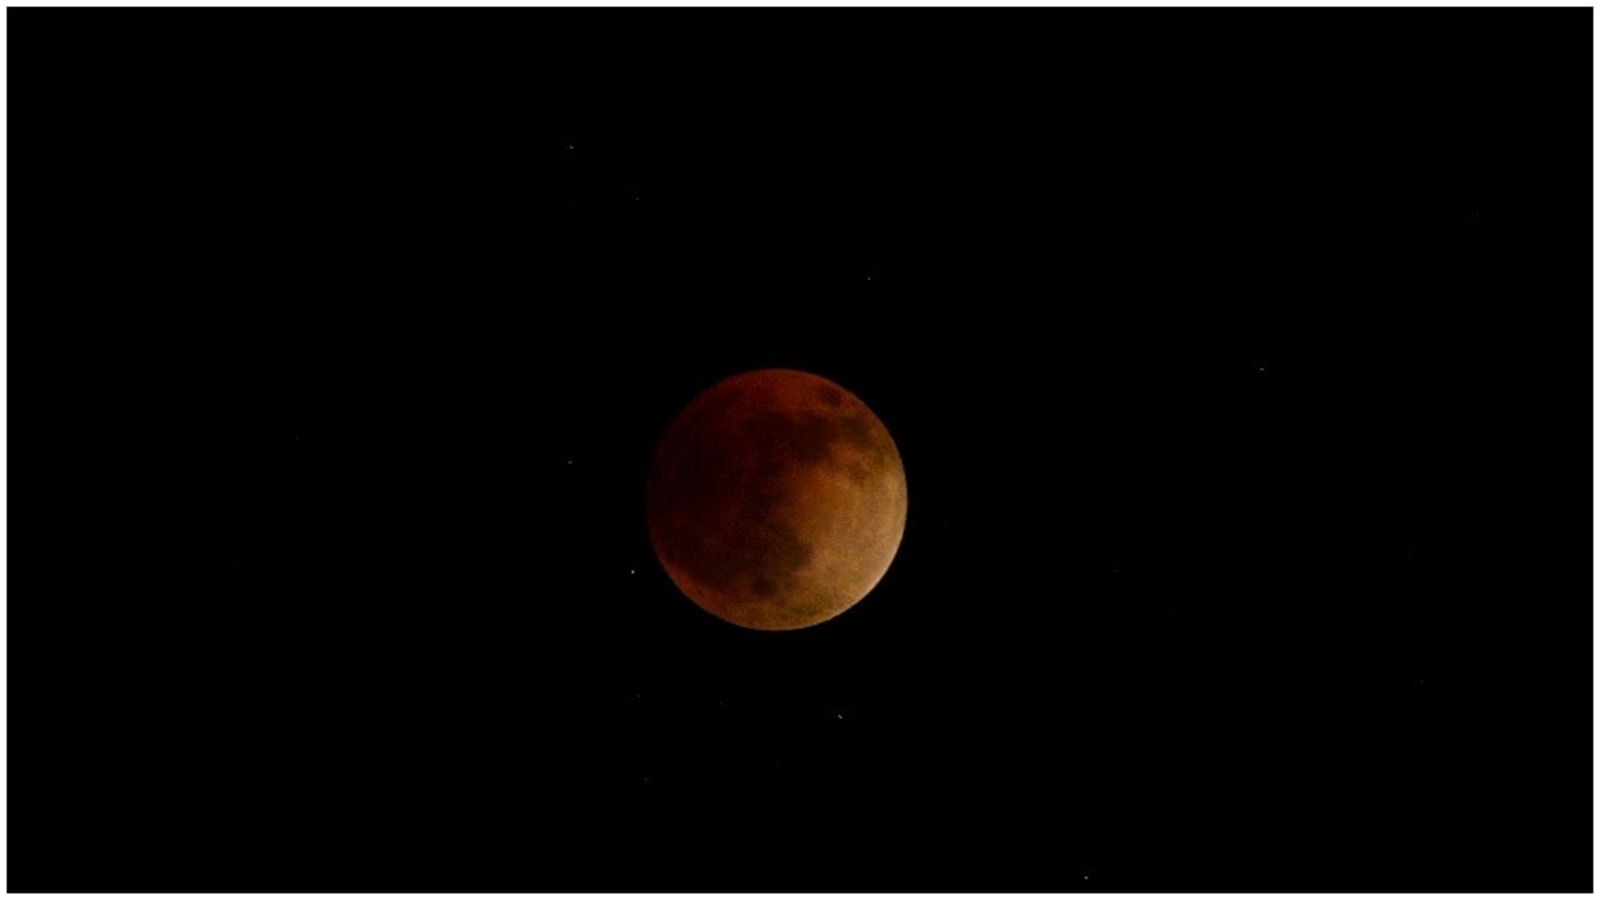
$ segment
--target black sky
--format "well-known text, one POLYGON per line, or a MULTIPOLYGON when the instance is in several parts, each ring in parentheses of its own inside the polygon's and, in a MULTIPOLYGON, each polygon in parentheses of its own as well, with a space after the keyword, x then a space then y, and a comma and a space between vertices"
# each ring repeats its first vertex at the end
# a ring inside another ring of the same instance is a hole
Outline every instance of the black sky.
POLYGON ((1590 14, 1566 11, 511 12, 291 14, 12 11, 11 244, 17 509, 10 604, 10 888, 18 890, 1566 890, 1592 890, 1591 321, 1592 123, 1590 14), (815 371, 857 393, 886 423, 905 458, 911 510, 901 553, 879 588, 843 617, 797 634, 746 633, 707 616, 676 592, 652 557, 642 519, 644 470, 661 429, 694 394, 720 377, 774 365, 815 371))

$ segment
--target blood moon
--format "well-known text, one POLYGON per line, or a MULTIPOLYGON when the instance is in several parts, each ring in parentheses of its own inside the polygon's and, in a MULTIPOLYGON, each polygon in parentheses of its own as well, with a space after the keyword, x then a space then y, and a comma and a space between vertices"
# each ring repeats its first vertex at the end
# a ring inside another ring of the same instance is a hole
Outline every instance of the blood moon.
POLYGON ((646 490, 647 522, 653 548, 672 581, 701 608, 733 624, 760 630, 797 630, 831 619, 857 603, 879 582, 894 558, 904 532, 908 489, 899 452, 883 423, 859 398, 825 378, 796 370, 770 369, 739 374, 711 386, 693 399, 668 426, 652 459, 646 490))

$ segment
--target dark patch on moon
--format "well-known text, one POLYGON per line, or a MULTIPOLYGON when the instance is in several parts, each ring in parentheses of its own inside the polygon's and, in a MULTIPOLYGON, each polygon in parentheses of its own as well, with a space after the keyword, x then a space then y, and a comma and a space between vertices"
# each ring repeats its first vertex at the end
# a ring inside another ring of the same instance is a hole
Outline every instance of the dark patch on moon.
POLYGON ((839 421, 838 428, 841 439, 878 460, 883 458, 883 448, 876 438, 875 423, 868 415, 854 415, 839 421))
POLYGON ((676 525, 658 536, 664 554, 694 572, 697 579, 732 596, 743 596, 749 572, 758 571, 763 575, 748 585, 755 596, 767 598, 793 587, 796 575, 813 559, 813 550, 784 518, 780 507, 785 495, 783 480, 798 465, 815 466, 831 457, 835 427, 821 416, 765 410, 749 418, 744 428, 746 441, 729 444, 717 437, 718 428, 692 427, 672 447, 670 488, 655 491, 652 514, 676 525), (681 521, 685 509, 711 510, 713 523, 681 521), (745 453, 729 454, 728 446, 748 448, 745 453))

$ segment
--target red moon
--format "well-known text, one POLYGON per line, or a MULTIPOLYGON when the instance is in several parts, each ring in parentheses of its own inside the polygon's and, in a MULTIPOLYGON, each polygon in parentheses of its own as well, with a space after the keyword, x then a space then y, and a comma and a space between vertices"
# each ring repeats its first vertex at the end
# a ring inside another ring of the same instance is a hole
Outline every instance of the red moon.
POLYGON ((870 592, 890 567, 904 532, 908 492, 900 454, 883 423, 861 400, 832 381, 798 370, 770 369, 741 374, 719 382, 695 397, 667 427, 652 460, 647 486, 647 520, 652 546, 671 580, 701 608, 733 624, 757 630, 793 630, 818 624, 844 612, 870 592))

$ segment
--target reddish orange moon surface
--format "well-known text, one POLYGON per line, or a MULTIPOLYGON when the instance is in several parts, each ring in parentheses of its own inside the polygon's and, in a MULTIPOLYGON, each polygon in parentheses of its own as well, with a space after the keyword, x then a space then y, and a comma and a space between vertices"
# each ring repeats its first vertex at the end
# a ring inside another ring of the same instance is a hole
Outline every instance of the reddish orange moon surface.
POLYGON ((647 522, 652 545, 671 580, 701 608, 729 622, 752 629, 785 630, 809 627, 837 616, 861 600, 883 577, 899 548, 907 515, 907 487, 900 453, 882 422, 859 398, 825 378, 796 370, 770 369, 741 374, 719 382, 695 397, 667 427, 652 460, 647 487, 647 522))

